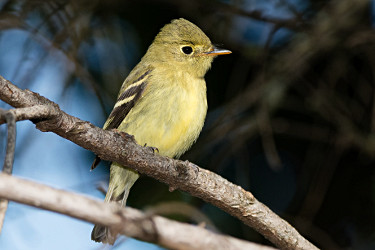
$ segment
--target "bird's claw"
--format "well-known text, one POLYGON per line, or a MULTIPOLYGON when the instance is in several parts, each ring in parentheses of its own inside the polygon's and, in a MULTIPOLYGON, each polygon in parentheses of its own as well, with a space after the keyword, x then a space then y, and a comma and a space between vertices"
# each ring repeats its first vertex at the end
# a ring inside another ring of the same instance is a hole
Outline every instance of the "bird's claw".
POLYGON ((144 147, 146 147, 146 148, 151 150, 153 154, 154 153, 155 153, 156 150, 158 154, 159 153, 159 149, 157 147, 147 146, 147 143, 145 143, 144 147))

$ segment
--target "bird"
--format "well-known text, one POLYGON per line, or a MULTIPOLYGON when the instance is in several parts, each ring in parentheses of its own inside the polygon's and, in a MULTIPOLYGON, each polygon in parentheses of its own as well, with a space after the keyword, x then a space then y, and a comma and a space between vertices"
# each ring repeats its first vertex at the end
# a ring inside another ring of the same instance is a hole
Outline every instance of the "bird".
MULTIPOLYGON (((197 139, 203 127, 207 111, 206 83, 204 77, 206 73, 210 68, 214 58, 219 55, 231 54, 231 51, 214 46, 206 35, 198 26, 183 18, 173 20, 162 28, 139 63, 132 70, 124 81, 113 109, 103 127, 106 130, 116 129, 134 136, 137 143, 142 146, 146 145, 152 146, 157 154, 173 158, 179 158, 197 139)), ((140 176, 138 172, 112 161, 110 168, 110 177, 108 190, 104 202, 117 202, 125 206, 131 187, 140 176)), ((101 225, 95 225, 91 235, 92 240, 103 243, 114 244, 117 235, 108 228, 101 225)), ((91 169, 95 168, 101 159, 97 156, 92 165, 91 169)))

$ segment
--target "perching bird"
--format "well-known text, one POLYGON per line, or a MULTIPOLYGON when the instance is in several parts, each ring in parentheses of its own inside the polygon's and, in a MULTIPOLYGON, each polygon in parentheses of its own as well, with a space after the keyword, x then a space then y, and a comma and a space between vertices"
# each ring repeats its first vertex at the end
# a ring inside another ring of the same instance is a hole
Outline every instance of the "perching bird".
MULTIPOLYGON (((117 101, 103 128, 107 130, 114 129, 133 135, 138 144, 156 147, 158 154, 169 157, 180 157, 196 141, 203 126, 207 110, 206 87, 204 76, 210 67, 213 60, 217 55, 230 54, 231 51, 217 48, 213 45, 208 37, 194 24, 181 17, 164 26, 158 34, 139 63, 130 73, 124 82, 120 90, 117 101)), ((113 162, 110 168, 110 176, 109 187, 105 198, 106 202, 114 201, 119 202, 125 207, 130 189, 139 176, 137 172, 113 162)), ((113 244, 116 238, 108 228, 95 224, 91 237, 94 241, 113 244)), ((98 156, 91 167, 95 168, 100 160, 98 156)))

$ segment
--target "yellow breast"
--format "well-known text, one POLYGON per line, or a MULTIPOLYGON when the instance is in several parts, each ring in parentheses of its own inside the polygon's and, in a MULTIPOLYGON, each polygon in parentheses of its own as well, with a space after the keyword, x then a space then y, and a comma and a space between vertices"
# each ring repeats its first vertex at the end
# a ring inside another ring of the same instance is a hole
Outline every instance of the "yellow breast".
POLYGON ((183 73, 175 74, 166 80, 164 75, 160 74, 160 79, 156 76, 152 78, 145 91, 144 96, 140 99, 129 113, 123 123, 120 125, 119 130, 124 131, 135 136, 136 141, 141 145, 147 144, 149 146, 157 147, 161 155, 172 157, 178 157, 191 147, 198 137, 203 126, 207 110, 206 87, 204 79, 191 78, 183 73))

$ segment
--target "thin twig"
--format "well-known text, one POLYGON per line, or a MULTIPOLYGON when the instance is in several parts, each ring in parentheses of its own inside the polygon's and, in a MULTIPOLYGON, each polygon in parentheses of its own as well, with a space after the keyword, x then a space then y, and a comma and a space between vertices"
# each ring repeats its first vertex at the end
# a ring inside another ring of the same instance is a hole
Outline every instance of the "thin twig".
POLYGON ((4 163, 3 168, 3 172, 10 175, 12 172, 13 165, 14 159, 15 148, 16 138, 16 122, 15 115, 11 112, 6 112, 5 115, 5 119, 7 123, 7 128, 8 132, 7 139, 7 143, 6 154, 4 163))
MULTIPOLYGON (((15 115, 11 112, 0 110, 0 117, 4 117, 7 123, 7 142, 6 153, 4 162, 3 167, 3 173, 10 175, 12 174, 15 150, 16 138, 16 120, 15 115)), ((0 199, 0 233, 1 233, 4 222, 6 212, 8 205, 8 200, 4 199, 0 199)))

